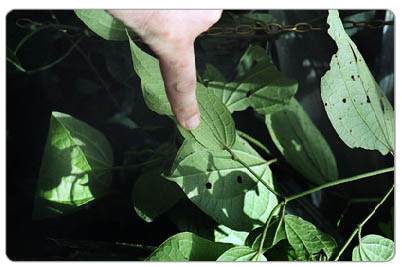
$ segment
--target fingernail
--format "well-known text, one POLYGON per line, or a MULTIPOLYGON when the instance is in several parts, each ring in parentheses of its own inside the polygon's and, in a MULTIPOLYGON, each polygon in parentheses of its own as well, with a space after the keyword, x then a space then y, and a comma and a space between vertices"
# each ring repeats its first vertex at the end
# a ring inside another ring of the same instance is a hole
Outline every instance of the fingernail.
POLYGON ((185 123, 186 129, 190 130, 194 130, 199 125, 200 121, 199 113, 198 113, 194 115, 190 118, 185 121, 185 123))

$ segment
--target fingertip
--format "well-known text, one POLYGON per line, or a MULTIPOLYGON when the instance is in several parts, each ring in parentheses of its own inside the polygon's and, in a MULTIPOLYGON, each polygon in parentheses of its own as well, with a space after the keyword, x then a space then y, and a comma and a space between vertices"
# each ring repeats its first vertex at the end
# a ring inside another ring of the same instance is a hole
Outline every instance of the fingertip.
POLYGON ((197 113, 192 116, 189 118, 187 118, 183 124, 184 128, 188 130, 194 130, 199 126, 200 122, 200 115, 198 111, 197 113))

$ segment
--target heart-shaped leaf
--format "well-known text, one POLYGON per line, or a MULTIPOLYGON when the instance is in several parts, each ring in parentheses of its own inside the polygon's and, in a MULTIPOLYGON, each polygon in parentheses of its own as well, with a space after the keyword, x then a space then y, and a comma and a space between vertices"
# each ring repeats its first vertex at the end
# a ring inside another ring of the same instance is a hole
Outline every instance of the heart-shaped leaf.
POLYGON ((42 218, 48 216, 68 213, 74 211, 79 207, 107 193, 111 182, 111 176, 110 169, 113 163, 113 153, 110 145, 104 135, 84 122, 74 118, 69 115, 58 112, 53 112, 50 121, 50 126, 43 156, 38 180, 35 207, 34 210, 34 218, 42 218))

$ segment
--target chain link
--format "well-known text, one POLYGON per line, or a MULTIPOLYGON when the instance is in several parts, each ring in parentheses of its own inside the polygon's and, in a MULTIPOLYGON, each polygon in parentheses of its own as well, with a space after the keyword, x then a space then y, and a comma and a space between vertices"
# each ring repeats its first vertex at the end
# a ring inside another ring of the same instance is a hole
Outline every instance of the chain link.
MULTIPOLYGON (((234 27, 212 27, 206 32, 201 35, 204 36, 222 36, 235 35, 246 36, 253 35, 259 32, 264 32, 269 35, 274 35, 286 33, 291 32, 303 33, 313 31, 323 31, 329 28, 329 24, 319 24, 315 25, 307 22, 303 22, 297 23, 293 25, 283 25, 276 23, 270 23, 264 24, 257 21, 256 25, 246 24, 240 24, 234 27)), ((383 27, 386 25, 393 25, 395 21, 377 20, 352 21, 344 20, 343 23, 345 29, 359 28, 374 29, 378 29, 383 27)))
MULTIPOLYGON (((283 25, 276 23, 269 23, 265 24, 257 21, 255 24, 241 24, 234 26, 220 27, 218 26, 212 27, 207 31, 200 35, 203 36, 234 36, 232 35, 241 36, 248 36, 263 32, 268 35, 276 35, 291 32, 304 33, 312 31, 323 31, 329 28, 329 24, 320 24, 314 25, 307 22, 300 22, 293 25, 283 25)), ((377 20, 354 21, 346 20, 343 23, 344 29, 360 28, 373 29, 378 29, 383 27, 386 25, 393 25, 395 21, 377 20)), ((42 23, 33 21, 27 18, 22 18, 17 20, 16 25, 22 28, 27 28, 49 24, 49 22, 42 23)))

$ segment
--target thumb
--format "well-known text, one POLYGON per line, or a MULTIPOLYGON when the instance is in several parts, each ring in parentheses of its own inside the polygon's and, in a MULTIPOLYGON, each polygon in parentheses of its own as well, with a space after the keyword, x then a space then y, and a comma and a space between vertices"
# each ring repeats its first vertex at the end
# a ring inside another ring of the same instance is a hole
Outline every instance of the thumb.
POLYGON ((160 67, 165 86, 166 93, 177 121, 184 129, 193 130, 200 124, 200 116, 196 96, 196 73, 195 64, 194 45, 192 41, 179 49, 175 49, 174 53, 165 53, 159 56, 160 67))

